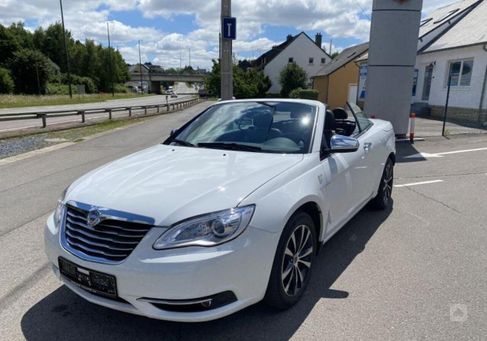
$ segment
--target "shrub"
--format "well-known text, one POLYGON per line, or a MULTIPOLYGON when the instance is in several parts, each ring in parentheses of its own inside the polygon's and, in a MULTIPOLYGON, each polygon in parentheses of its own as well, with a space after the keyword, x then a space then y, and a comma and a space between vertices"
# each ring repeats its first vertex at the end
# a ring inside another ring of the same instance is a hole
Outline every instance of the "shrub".
MULTIPOLYGON (((89 77, 83 77, 76 75, 72 74, 71 77, 71 81, 73 85, 73 92, 75 91, 74 89, 79 85, 84 85, 85 87, 85 91, 88 95, 89 94, 97 93, 97 89, 94 81, 89 77)), ((65 85, 69 84, 69 82, 67 74, 62 74, 61 79, 62 84, 66 84, 65 85)))
POLYGON ((8 69, 0 68, 0 93, 7 94, 13 93, 14 89, 14 82, 8 69))
POLYGON ((298 65, 294 63, 290 63, 285 67, 283 68, 280 74, 280 83, 282 87, 281 92, 281 96, 284 98, 288 97, 291 91, 298 88, 306 88, 307 76, 306 71, 298 65))
MULTIPOLYGON (((46 87, 46 94, 51 95, 69 95, 69 85, 65 84, 57 83, 48 83, 46 87)), ((77 93, 77 89, 75 85, 72 88, 73 95, 77 93)))
POLYGON ((114 84, 114 92, 117 93, 128 93, 128 88, 123 84, 114 84))
POLYGON ((297 88, 299 89, 295 89, 290 93, 289 97, 292 98, 306 99, 313 100, 318 100, 319 93, 318 90, 312 89, 307 89, 297 88))

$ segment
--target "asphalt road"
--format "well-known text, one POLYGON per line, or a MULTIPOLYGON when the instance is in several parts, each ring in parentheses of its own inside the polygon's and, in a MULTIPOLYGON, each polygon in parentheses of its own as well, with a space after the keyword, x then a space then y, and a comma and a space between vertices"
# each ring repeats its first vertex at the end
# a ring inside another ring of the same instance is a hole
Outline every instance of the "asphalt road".
POLYGON ((207 323, 187 324, 158 321, 109 310, 86 302, 61 285, 51 273, 43 252, 42 233, 45 221, 61 191, 78 176, 102 164, 159 142, 174 128, 208 104, 203 103, 184 112, 158 117, 141 124, 58 150, 0 166, 0 340, 28 339, 33 340, 156 340, 226 339, 273 340, 298 339, 337 340, 487 340, 487 213, 485 209, 487 180, 487 136, 470 136, 450 140, 434 139, 419 143, 414 148, 405 144, 397 146, 400 156, 396 169, 396 184, 407 186, 395 188, 393 208, 385 213, 365 209, 327 243, 318 257, 309 289, 299 304, 285 312, 277 312, 259 304, 224 319, 207 323), (419 152, 428 153, 426 157, 402 158, 419 152), (486 149, 452 154, 446 152, 486 148, 486 149))
MULTIPOLYGON (((105 102, 62 105, 17 108, 5 109, 0 109, 0 114, 11 113, 27 113, 54 110, 52 111, 63 110, 83 110, 103 108, 111 108, 146 105, 166 104, 166 95, 154 95, 134 98, 110 100, 105 102)), ((15 130, 38 127, 42 127, 42 121, 39 119, 28 119, 30 120, 10 121, 0 122, 0 133, 15 130)), ((80 116, 67 116, 65 117, 47 118, 47 124, 49 125, 73 122, 81 122, 80 116)), ((99 114, 94 114, 86 115, 86 120, 88 121, 104 119, 108 119, 108 113, 103 113, 99 114)), ((192 96, 186 95, 181 95, 176 98, 168 98, 168 103, 175 103, 187 100, 192 96)), ((114 118, 127 116, 128 112, 122 111, 113 113, 114 118)))

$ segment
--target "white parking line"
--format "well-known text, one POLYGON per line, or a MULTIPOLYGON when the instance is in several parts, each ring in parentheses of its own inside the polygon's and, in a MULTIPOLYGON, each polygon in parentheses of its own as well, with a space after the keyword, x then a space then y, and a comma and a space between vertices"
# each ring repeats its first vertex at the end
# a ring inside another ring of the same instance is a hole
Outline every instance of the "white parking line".
POLYGON ((446 155, 451 155, 456 154, 473 152, 482 151, 486 151, 487 147, 483 147, 483 148, 470 149, 464 150, 460 150, 447 152, 433 153, 419 153, 411 155, 404 157, 405 159, 424 158, 428 159, 429 158, 440 158, 446 155))
POLYGON ((393 186, 397 188, 407 187, 423 185, 430 184, 445 182, 442 180, 431 180, 433 181, 428 181, 413 183, 397 185, 393 186))

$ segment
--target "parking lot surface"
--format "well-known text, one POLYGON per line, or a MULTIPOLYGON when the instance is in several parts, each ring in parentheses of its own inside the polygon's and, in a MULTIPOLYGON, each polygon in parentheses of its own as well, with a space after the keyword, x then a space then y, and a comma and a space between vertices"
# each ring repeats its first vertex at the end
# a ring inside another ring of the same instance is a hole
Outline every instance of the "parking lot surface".
POLYGON ((152 320, 114 311, 88 303, 62 286, 50 271, 43 249, 43 232, 44 224, 62 190, 80 175, 105 163, 162 141, 172 128, 179 126, 209 104, 203 103, 183 112, 157 117, 140 124, 61 149, 13 162, 0 164, 0 339, 5 340, 54 340, 58 339, 81 340, 189 340, 194 339, 223 340, 285 340, 291 338, 299 340, 486 340, 487 333, 487 213, 485 209, 487 182, 487 135, 471 135, 451 139, 433 138, 413 145, 399 144, 393 207, 383 213, 365 208, 324 246, 317 259, 309 288, 301 302, 288 311, 278 312, 259 304, 221 320, 206 323, 186 324, 152 320))

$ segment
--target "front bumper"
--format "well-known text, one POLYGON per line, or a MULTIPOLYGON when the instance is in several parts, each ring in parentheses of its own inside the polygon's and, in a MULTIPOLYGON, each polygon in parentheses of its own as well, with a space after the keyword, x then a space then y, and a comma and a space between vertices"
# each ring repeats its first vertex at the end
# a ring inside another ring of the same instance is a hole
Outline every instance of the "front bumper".
POLYGON ((133 252, 123 263, 115 265, 104 264, 85 261, 68 252, 61 246, 59 232, 55 230, 52 215, 48 220, 45 232, 45 249, 56 276, 62 280, 68 288, 89 301, 113 309, 157 319, 186 322, 195 322, 206 321, 224 317, 259 301, 264 297, 279 236, 250 226, 246 230, 241 236, 220 246, 209 248, 195 247, 156 251, 151 247, 163 230, 156 228, 150 230, 133 252), (116 276, 117 281, 118 297, 127 302, 117 301, 93 295, 60 275, 58 265, 58 257, 62 257, 82 267, 116 276), (151 303, 147 302, 147 298, 159 300, 189 300, 211 296, 228 291, 233 292, 238 300, 216 309, 194 312, 179 312, 160 309, 151 303))

